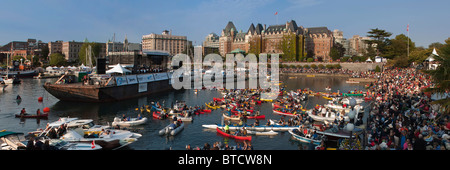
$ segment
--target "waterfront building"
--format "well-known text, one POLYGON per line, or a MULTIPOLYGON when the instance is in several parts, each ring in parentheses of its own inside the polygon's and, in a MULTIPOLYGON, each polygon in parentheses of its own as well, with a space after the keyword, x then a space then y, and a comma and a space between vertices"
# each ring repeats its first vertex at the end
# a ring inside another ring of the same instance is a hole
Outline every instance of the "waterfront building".
POLYGON ((369 37, 362 37, 358 35, 354 35, 353 37, 349 39, 349 55, 354 56, 362 56, 366 54, 369 47, 369 44, 365 41, 367 40, 371 40, 371 38, 369 37))
POLYGON ((331 59, 329 54, 334 42, 333 33, 326 27, 314 27, 310 28, 306 28, 306 48, 307 52, 313 52, 314 56, 314 58, 319 60, 321 59, 324 61, 330 61, 330 58, 331 59))
POLYGON ((45 46, 48 46, 48 44, 41 41, 42 40, 36 41, 36 39, 27 39, 27 41, 13 41, 1 47, 0 48, 0 53, 4 54, 10 54, 13 56, 21 56, 25 58, 27 56, 32 55, 30 56, 36 55, 40 55, 42 50, 45 46))
POLYGON ((192 42, 187 40, 187 36, 182 36, 172 35, 172 33, 167 30, 163 30, 162 34, 158 34, 152 33, 147 35, 143 35, 142 38, 142 50, 154 50, 165 51, 169 53, 169 54, 173 56, 180 53, 188 54, 188 55, 192 53, 193 51, 192 42))
POLYGON ((48 54, 49 56, 54 53, 61 53, 62 55, 63 42, 62 40, 58 40, 54 42, 49 42, 48 44, 49 50, 49 54, 48 54))
POLYGON ((247 53, 251 53, 258 54, 262 53, 275 54, 283 54, 286 52, 290 53, 285 55, 293 55, 293 59, 296 60, 304 55, 304 28, 298 26, 293 19, 285 24, 279 25, 272 25, 268 27, 259 23, 255 26, 252 22, 247 32, 243 32, 242 30, 238 31, 233 23, 234 22, 229 21, 225 28, 222 31, 222 33, 219 39, 220 46, 219 47, 219 51, 220 55, 224 56, 232 51, 239 49, 244 51, 247 53), (293 43, 287 46, 291 48, 283 49, 281 44, 284 39, 293 43))

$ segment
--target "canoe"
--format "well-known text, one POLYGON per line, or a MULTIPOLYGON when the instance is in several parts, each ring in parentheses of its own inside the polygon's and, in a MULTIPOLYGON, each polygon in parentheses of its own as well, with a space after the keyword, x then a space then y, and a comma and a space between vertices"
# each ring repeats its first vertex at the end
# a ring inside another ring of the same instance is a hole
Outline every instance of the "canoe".
POLYGON ((37 115, 33 114, 35 115, 25 115, 15 114, 15 117, 18 118, 47 118, 48 116, 48 114, 43 114, 37 115))
POLYGON ((226 133, 217 127, 216 130, 218 133, 226 137, 227 137, 240 140, 247 140, 251 141, 251 136, 238 136, 226 133))
MULTIPOLYGON (((287 131, 290 129, 298 128, 298 126, 289 126, 273 125, 267 126, 264 125, 260 126, 246 126, 244 127, 248 130, 255 131, 287 131)), ((209 125, 202 125, 202 127, 209 129, 216 129, 217 127, 222 128, 226 127, 223 125, 211 124, 209 125)), ((233 130, 241 129, 245 126, 240 126, 230 125, 228 129, 233 130)))
POLYGON ((146 117, 140 118, 142 119, 135 118, 131 118, 130 121, 124 121, 119 118, 120 117, 115 117, 114 120, 114 122, 112 122, 112 126, 117 126, 115 125, 122 126, 135 126, 139 125, 144 124, 147 122, 147 118, 146 117))
POLYGON ((343 96, 364 96, 364 93, 355 93, 357 94, 351 93, 343 93, 343 96))
POLYGON ((278 132, 273 131, 273 130, 265 132, 252 131, 248 130, 247 129, 247 134, 255 135, 260 136, 269 136, 278 135, 278 132))
POLYGON ((273 112, 275 114, 286 116, 289 116, 294 117, 298 114, 294 114, 292 113, 279 111, 274 109, 273 112))
POLYGON ((311 143, 311 142, 315 145, 319 145, 321 144, 321 140, 316 140, 303 136, 301 136, 296 133, 294 133, 294 130, 289 130, 288 132, 297 140, 302 141, 300 142, 311 143))

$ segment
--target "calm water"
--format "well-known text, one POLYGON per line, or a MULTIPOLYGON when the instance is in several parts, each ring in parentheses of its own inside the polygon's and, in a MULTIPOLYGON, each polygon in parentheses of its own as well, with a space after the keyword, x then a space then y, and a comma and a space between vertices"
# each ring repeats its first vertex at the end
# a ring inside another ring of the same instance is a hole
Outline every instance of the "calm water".
MULTIPOLYGON (((2 92, 0 92, 0 130, 5 129, 13 131, 26 133, 41 128, 45 128, 46 124, 57 120, 61 117, 69 116, 84 119, 92 119, 99 124, 106 124, 113 121, 113 117, 125 114, 134 118, 138 113, 135 109, 140 106, 147 105, 153 101, 165 102, 166 106, 170 106, 170 104, 176 100, 185 100, 188 106, 202 105, 206 102, 211 102, 213 97, 222 97, 219 91, 200 90, 198 94, 194 94, 194 90, 186 90, 163 93, 153 95, 124 101, 109 103, 81 103, 60 101, 44 90, 43 83, 56 81, 56 79, 23 79, 21 85, 10 85, 2 92), (48 120, 25 119, 24 121, 14 117, 22 108, 26 109, 28 113, 34 114, 37 109, 42 109, 47 106, 51 110, 48 120), (22 97, 22 102, 17 103, 15 99, 18 94, 22 97), (44 97, 44 102, 38 102, 38 97, 44 97)), ((159 136, 158 131, 169 124, 170 120, 154 120, 150 114, 143 114, 150 119, 147 124, 135 127, 132 130, 144 135, 136 142, 130 145, 128 149, 145 150, 161 150, 170 148, 178 150, 183 150, 188 143, 193 147, 198 146, 202 147, 206 142, 211 144, 217 141, 235 146, 237 141, 225 138, 216 134, 215 130, 207 130, 202 127, 203 124, 213 124, 221 122, 221 114, 222 110, 218 109, 211 113, 195 116, 193 122, 186 122, 185 129, 176 136, 172 137, 159 136)), ((290 76, 282 75, 280 78, 287 87, 288 90, 301 88, 309 88, 315 91, 324 91, 324 87, 331 86, 333 91, 339 90, 343 92, 356 89, 360 90, 364 89, 363 85, 345 84, 346 78, 332 77, 319 77, 311 78, 299 76, 290 76)), ((288 132, 282 132, 275 136, 252 136, 252 144, 255 150, 288 150, 307 149, 306 145, 292 139, 288 132)), ((266 115, 266 120, 260 120, 261 124, 265 124, 267 119, 279 119, 281 116, 273 114, 271 103, 265 103, 256 106, 256 110, 260 110, 262 114, 266 115)), ((324 104, 328 101, 320 97, 309 97, 306 108, 311 108, 317 104, 324 104)), ((253 120, 248 120, 248 124, 253 123, 253 120)))

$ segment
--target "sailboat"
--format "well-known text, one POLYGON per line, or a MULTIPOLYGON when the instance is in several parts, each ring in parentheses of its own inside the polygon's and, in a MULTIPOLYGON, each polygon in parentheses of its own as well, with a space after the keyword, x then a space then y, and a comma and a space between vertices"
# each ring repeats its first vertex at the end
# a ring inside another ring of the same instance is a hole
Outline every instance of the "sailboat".
POLYGON ((2 77, 3 79, 4 84, 20 84, 21 80, 20 80, 14 76, 13 78, 9 78, 9 55, 7 55, 7 62, 6 75, 2 77))

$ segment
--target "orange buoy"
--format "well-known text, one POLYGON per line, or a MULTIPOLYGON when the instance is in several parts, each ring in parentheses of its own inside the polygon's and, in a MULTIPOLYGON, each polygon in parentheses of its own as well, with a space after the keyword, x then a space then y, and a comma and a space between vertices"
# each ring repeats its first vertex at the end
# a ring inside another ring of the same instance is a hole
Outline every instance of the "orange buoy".
POLYGON ((44 101, 43 100, 43 97, 39 97, 38 100, 40 102, 44 101))
POLYGON ((46 107, 42 110, 45 112, 49 112, 51 110, 47 107, 46 107))

